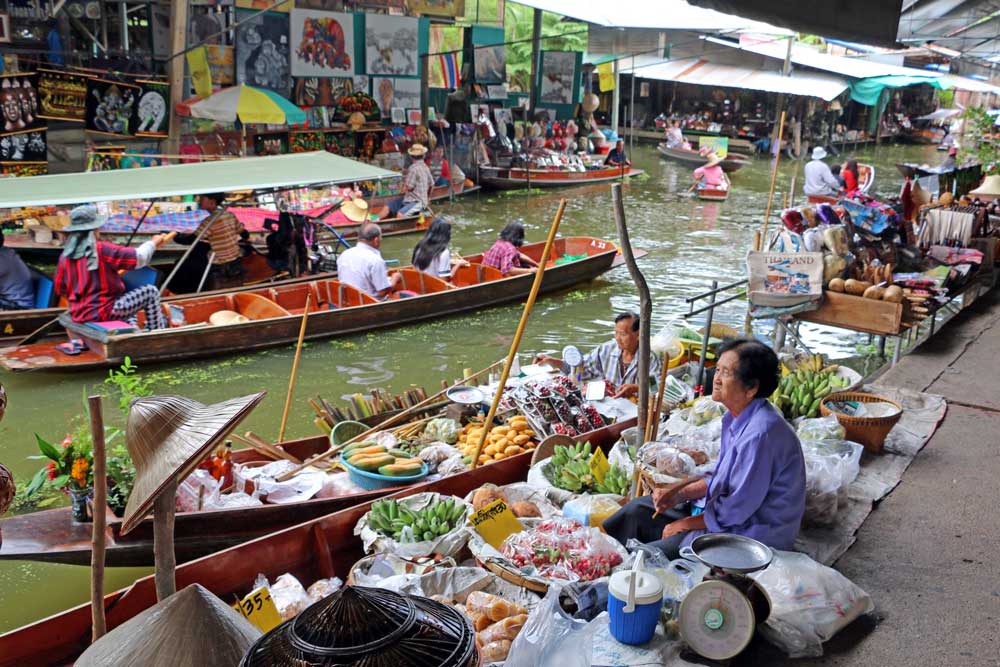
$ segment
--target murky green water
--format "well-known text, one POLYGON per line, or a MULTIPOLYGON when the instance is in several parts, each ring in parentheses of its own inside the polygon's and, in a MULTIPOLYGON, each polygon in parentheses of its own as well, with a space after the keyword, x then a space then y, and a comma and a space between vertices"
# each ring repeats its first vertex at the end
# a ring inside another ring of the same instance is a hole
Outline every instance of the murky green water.
MULTIPOLYGON (((632 160, 648 174, 624 187, 627 218, 634 245, 650 252, 640 263, 654 297, 654 331, 688 310, 683 298, 707 288, 713 278, 723 283, 744 277, 744 256, 764 215, 770 176, 769 162, 761 160, 733 175, 733 192, 727 202, 704 202, 678 195, 690 185, 689 169, 659 158, 653 147, 636 147, 632 160)), ((305 397, 319 394, 330 400, 378 386, 396 391, 418 382, 430 389, 442 379, 459 377, 463 368, 480 369, 504 355, 517 324, 521 306, 513 305, 435 322, 306 345, 303 352, 288 432, 291 437, 310 435, 314 430, 305 397)), ((540 194, 483 194, 437 207, 456 218, 453 251, 476 253, 491 245, 502 225, 515 219, 527 225, 529 241, 542 240, 563 196, 569 201, 560 233, 616 238, 609 186, 597 185, 540 194)), ((288 348, 143 369, 153 380, 157 393, 177 393, 208 402, 265 389, 271 394, 247 421, 247 427, 273 439, 277 434, 293 353, 288 348)), ((6 418, 0 425, 0 459, 20 478, 29 477, 39 464, 24 457, 36 453, 33 433, 60 440, 71 417, 78 412, 83 389, 103 382, 103 373, 84 375, 4 375, 10 402, 6 418)), ((525 352, 556 351, 569 342, 587 348, 609 338, 615 312, 639 306, 627 269, 620 268, 574 290, 542 298, 537 304, 520 349, 525 352)), ((89 594, 88 569, 81 567, 0 561, 0 631, 11 629, 87 600, 89 594)), ((874 189, 881 194, 897 193, 902 182, 893 165, 897 161, 938 162, 939 156, 926 147, 888 147, 858 151, 858 156, 879 167, 874 189)), ((853 356, 863 339, 815 327, 803 328, 811 345, 835 357, 853 356)), ((415 237, 386 239, 384 255, 407 262, 415 237)), ((794 171, 801 173, 801 164, 785 162, 779 172, 776 201, 779 210, 794 171)), ((716 319, 741 327, 746 306, 739 302, 722 305, 716 319)), ((111 569, 107 577, 108 591, 128 584, 145 569, 111 569)), ((113 415, 117 408, 108 400, 105 410, 113 415)))

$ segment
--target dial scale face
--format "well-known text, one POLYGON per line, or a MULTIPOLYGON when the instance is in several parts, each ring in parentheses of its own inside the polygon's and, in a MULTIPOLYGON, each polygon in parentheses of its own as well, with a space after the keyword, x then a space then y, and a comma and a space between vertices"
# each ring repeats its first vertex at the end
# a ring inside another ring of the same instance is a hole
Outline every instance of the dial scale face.
POLYGON ((752 639, 756 626, 755 614, 749 600, 739 589, 726 581, 706 580, 695 587, 687 594, 681 604, 679 612, 679 628, 681 636, 691 649, 700 655, 713 660, 725 660, 734 657, 743 651, 752 639))

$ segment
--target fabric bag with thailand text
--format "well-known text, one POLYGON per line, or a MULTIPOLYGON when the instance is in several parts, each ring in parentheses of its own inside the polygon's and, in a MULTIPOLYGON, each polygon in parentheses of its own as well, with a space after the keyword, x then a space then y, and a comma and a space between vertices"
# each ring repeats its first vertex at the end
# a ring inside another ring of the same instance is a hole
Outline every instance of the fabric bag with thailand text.
POLYGON ((822 299, 823 283, 823 254, 818 252, 785 253, 762 251, 750 251, 747 258, 749 280, 748 295, 751 317, 758 318, 773 317, 812 310, 818 307, 822 299))

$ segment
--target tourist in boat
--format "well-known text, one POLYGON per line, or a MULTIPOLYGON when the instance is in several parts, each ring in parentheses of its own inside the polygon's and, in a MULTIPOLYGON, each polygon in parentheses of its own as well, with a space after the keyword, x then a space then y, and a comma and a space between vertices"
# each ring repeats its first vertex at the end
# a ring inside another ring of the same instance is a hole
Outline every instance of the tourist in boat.
POLYGON ((953 171, 956 167, 956 163, 958 151, 957 147, 951 146, 948 150, 947 155, 937 169, 941 172, 953 171))
POLYGON ((631 163, 627 156, 624 146, 624 142, 622 139, 618 139, 614 148, 610 150, 603 164, 618 167, 623 166, 630 167, 631 163))
POLYGON ((411 260, 414 267, 423 272, 451 283, 459 269, 470 264, 461 257, 452 258, 449 248, 452 230, 451 225, 447 220, 441 217, 436 217, 431 223, 423 238, 417 244, 414 249, 411 260))
POLYGON ((841 176, 842 165, 836 164, 830 167, 831 174, 832 174, 839 184, 840 189, 844 189, 844 180, 841 176))
POLYGON ((841 188, 841 184, 831 171, 830 167, 823 161, 828 155, 823 147, 818 146, 813 149, 811 156, 812 158, 804 167, 805 182, 803 188, 804 194, 814 196, 836 196, 841 188))
POLYGON ((389 203, 390 212, 394 215, 404 216, 415 215, 420 213, 429 207, 429 196, 434 184, 434 178, 425 160, 427 152, 427 148, 421 144, 415 144, 406 151, 412 160, 405 173, 403 182, 404 194, 389 203))
POLYGON ((157 235, 135 248, 125 247, 102 241, 98 230, 106 221, 93 205, 80 205, 70 211, 71 224, 62 230, 67 236, 57 267, 54 283, 56 293, 67 298, 72 321, 81 323, 123 320, 136 326, 138 311, 144 311, 146 317, 145 328, 149 330, 166 328, 167 322, 161 306, 159 289, 154 285, 148 284, 127 292, 119 273, 147 266, 156 248, 163 240, 163 235, 157 235))
POLYGON ((676 120, 671 122, 665 133, 666 143, 667 148, 679 149, 685 143, 679 120, 676 120))
POLYGON ((439 145, 432 151, 429 167, 433 178, 433 187, 447 186, 451 178, 451 170, 449 162, 446 158, 443 146, 439 145))
POLYGON ((631 538, 660 548, 668 558, 677 558, 679 549, 704 533, 729 533, 751 537, 775 549, 792 551, 805 507, 805 468, 801 446, 792 428, 767 399, 779 382, 779 363, 775 352, 759 341, 741 338, 725 341, 719 348, 720 354, 713 381, 712 398, 727 408, 722 424, 722 442, 717 467, 704 478, 680 489, 656 489, 652 495, 636 498, 603 523, 604 530, 624 544, 631 538), (682 512, 677 505, 694 501, 697 509, 687 505, 682 512))
POLYGON ((859 194, 859 172, 857 160, 852 158, 846 161, 841 171, 841 175, 845 184, 846 196, 851 197, 859 194))
POLYGON ((382 230, 377 224, 369 222, 364 224, 359 231, 356 245, 340 254, 337 260, 338 279, 342 282, 358 289, 379 300, 384 300, 392 292, 400 288, 402 284, 402 276, 397 272, 389 276, 386 263, 380 252, 382 237, 382 230))
MULTIPOLYGON (((590 352, 584 359, 582 380, 604 380, 616 388, 615 398, 630 398, 638 395, 638 355, 640 320, 637 314, 630 312, 624 312, 615 316, 615 333, 613 339, 602 344, 590 352)), ((548 365, 559 369, 565 374, 570 375, 573 371, 565 362, 558 358, 542 354, 536 357, 536 363, 548 365)), ((657 355, 650 355, 649 379, 657 379, 661 370, 661 362, 657 355)))
POLYGON ((693 175, 697 189, 717 189, 722 187, 724 183, 723 171, 720 165, 722 160, 715 152, 708 152, 707 157, 708 161, 703 165, 697 168, 693 171, 693 175))
POLYGON ((244 272, 240 244, 241 236, 245 231, 244 226, 228 209, 213 217, 213 215, 226 198, 224 193, 201 194, 198 202, 199 208, 209 214, 193 233, 177 235, 175 240, 182 245, 189 245, 195 241, 205 228, 210 227, 201 239, 208 243, 214 256, 212 260, 212 267, 209 275, 210 289, 241 285, 244 272))
POLYGON ((482 264, 496 268, 505 276, 530 273, 536 270, 538 263, 519 250, 524 243, 525 233, 524 225, 518 223, 508 223, 500 233, 499 238, 484 254, 482 264))
POLYGON ((4 235, 0 231, 0 311, 29 309, 34 306, 34 287, 30 270, 18 255, 14 249, 4 247, 4 235))

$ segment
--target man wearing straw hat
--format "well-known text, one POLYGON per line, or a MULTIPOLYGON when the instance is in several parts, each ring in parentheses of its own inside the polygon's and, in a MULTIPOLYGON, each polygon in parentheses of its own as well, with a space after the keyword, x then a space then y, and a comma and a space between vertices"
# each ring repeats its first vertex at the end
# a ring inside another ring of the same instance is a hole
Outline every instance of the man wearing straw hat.
POLYGON ((427 148, 421 144, 415 144, 406 151, 413 161, 407 169, 404 178, 404 194, 389 204, 390 211, 401 216, 416 215, 429 207, 429 197, 433 184, 433 176, 425 160, 427 148))
POLYGON ((99 229, 106 221, 93 204, 76 206, 70 213, 71 224, 61 231, 68 235, 58 264, 54 282, 55 291, 68 299, 71 321, 82 323, 124 320, 136 326, 138 312, 143 309, 146 317, 145 328, 149 330, 164 328, 168 325, 160 303, 160 294, 155 285, 146 285, 127 292, 119 273, 147 266, 156 248, 164 239, 164 235, 157 235, 135 248, 124 247, 99 240, 99 229))
POLYGON ((386 263, 379 252, 383 233, 377 224, 368 222, 363 225, 358 234, 358 241, 356 245, 340 254, 337 260, 338 277, 340 281, 358 289, 379 300, 384 300, 393 291, 400 288, 402 283, 402 275, 397 272, 389 276, 386 263))

